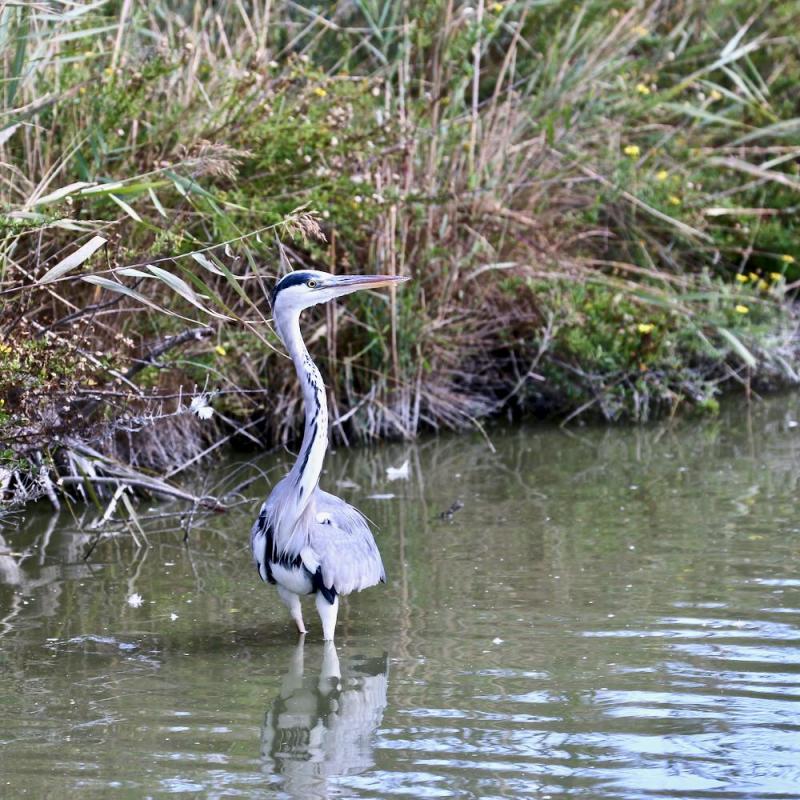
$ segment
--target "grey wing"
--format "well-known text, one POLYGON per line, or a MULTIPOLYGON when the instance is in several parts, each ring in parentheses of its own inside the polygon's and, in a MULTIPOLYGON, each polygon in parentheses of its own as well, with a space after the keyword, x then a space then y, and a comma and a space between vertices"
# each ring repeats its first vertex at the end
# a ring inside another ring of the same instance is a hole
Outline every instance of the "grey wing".
POLYGON ((315 495, 317 518, 310 526, 308 543, 310 551, 302 553, 304 564, 314 573, 319 568, 324 586, 328 589, 335 589, 336 593, 344 595, 385 581, 385 573, 380 554, 369 526, 361 513, 338 497, 318 489, 315 495))

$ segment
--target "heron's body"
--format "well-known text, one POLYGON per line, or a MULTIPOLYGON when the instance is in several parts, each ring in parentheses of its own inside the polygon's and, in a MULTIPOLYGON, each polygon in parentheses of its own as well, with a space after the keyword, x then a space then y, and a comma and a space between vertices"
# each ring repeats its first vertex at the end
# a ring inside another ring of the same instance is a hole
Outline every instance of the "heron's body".
POLYGON ((318 485, 328 441, 328 416, 324 385, 319 372, 304 344, 299 330, 299 315, 304 308, 362 288, 386 285, 397 280, 383 276, 333 276, 317 271, 292 272, 281 280, 273 293, 273 312, 276 328, 295 365, 305 401, 305 431, 297 462, 288 474, 274 488, 262 506, 251 533, 252 552, 261 580, 275 584, 301 634, 305 632, 300 601, 302 595, 314 594, 326 641, 333 638, 340 597, 386 580, 379 551, 364 517, 353 507, 341 499, 320 489, 318 485))

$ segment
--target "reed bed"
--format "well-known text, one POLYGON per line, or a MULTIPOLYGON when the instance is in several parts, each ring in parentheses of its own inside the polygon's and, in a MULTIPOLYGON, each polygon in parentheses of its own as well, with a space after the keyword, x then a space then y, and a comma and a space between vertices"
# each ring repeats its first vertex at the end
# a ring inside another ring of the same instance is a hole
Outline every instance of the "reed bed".
POLYGON ((793 2, 496 2, 345 0, 308 7, 294 2, 64 2, 0 2, 0 492, 8 503, 38 496, 112 496, 124 477, 143 491, 156 491, 229 441, 255 446, 292 441, 300 421, 300 396, 271 326, 267 291, 277 276, 290 266, 409 274, 414 282, 389 298, 371 294, 310 314, 307 339, 327 379, 336 435, 343 442, 478 425, 496 414, 545 413, 567 420, 583 414, 640 420, 685 409, 714 412, 724 389, 742 386, 747 393, 798 382, 797 316, 793 304, 800 277, 797 213, 800 184, 799 50, 793 2))

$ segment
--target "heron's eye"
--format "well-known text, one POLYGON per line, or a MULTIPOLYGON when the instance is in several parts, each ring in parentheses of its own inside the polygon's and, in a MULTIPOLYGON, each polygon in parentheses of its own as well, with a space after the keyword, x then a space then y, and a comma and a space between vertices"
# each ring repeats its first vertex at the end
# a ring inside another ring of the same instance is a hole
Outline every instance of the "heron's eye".
POLYGON ((307 287, 312 289, 317 287, 317 281, 313 279, 311 279, 307 281, 307 287))

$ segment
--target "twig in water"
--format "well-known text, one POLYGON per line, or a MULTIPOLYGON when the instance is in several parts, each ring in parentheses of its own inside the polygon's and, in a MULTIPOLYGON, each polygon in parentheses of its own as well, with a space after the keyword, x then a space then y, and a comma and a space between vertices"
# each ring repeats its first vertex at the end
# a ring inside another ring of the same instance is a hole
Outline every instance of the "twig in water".
MULTIPOLYGON (((89 479, 92 484, 101 483, 107 483, 118 484, 123 483, 136 488, 146 489, 156 493, 174 497, 192 502, 202 507, 218 512, 224 512, 227 508, 213 497, 199 497, 178 489, 156 479, 139 476, 125 476, 103 477, 93 476, 89 479)), ((82 484, 87 480, 82 476, 64 476, 59 478, 59 483, 82 484)))

